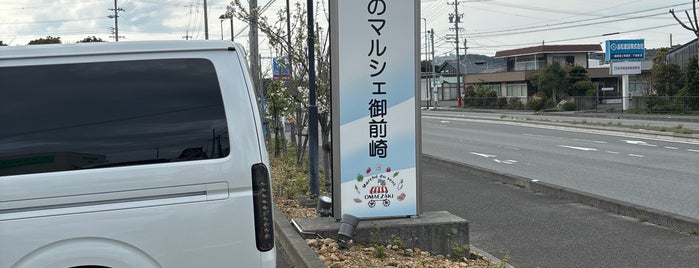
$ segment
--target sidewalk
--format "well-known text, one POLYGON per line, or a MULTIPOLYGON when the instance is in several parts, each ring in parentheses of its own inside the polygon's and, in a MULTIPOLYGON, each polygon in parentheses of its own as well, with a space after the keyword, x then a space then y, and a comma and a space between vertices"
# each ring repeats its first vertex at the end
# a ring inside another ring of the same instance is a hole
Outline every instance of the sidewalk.
MULTIPOLYGON (((606 118, 611 119, 621 119, 642 120, 657 121, 684 122, 699 123, 699 115, 683 115, 661 114, 637 114, 626 112, 611 112, 579 111, 564 111, 542 112, 537 112, 525 110, 493 109, 476 109, 457 107, 459 106, 451 105, 440 106, 435 110, 440 111, 450 111, 467 113, 470 112, 489 113, 508 114, 517 114, 521 115, 525 114, 535 115, 565 116, 570 117, 606 118)), ((422 108, 426 108, 424 105, 422 108)))
POLYGON ((696 267, 699 248, 699 236, 692 236, 630 218, 609 213, 599 209, 536 193, 471 174, 468 169, 460 169, 434 161, 423 161, 423 191, 425 211, 446 210, 469 221, 471 225, 471 244, 500 258, 506 255, 510 257, 509 263, 516 267, 696 267))

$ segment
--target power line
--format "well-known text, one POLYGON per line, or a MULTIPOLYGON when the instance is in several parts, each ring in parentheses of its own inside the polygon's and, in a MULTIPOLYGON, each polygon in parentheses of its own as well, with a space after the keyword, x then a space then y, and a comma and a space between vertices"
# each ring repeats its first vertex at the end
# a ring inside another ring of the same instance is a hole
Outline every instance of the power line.
MULTIPOLYGON (((543 30, 550 30, 565 29, 577 27, 581 27, 623 21, 666 15, 668 13, 665 12, 661 13, 657 13, 646 15, 621 18, 598 22, 589 22, 596 20, 604 19, 606 18, 586 19, 559 23, 559 25, 566 24, 571 24, 583 22, 588 22, 588 23, 579 24, 567 26, 562 26, 550 28, 550 24, 534 26, 513 28, 504 30, 491 31, 481 32, 477 34, 473 34, 472 36, 485 37, 514 34, 528 33, 535 32, 539 29, 547 28, 543 30)), ((616 15, 612 15, 605 18, 614 17, 618 17, 631 14, 640 13, 657 10, 660 8, 651 9, 624 13, 616 15)), ((661 8, 667 8, 666 6, 661 8)))
POLYGON ((123 36, 119 36, 118 23, 119 12, 125 12, 125 10, 124 9, 117 6, 117 0, 114 0, 114 8, 112 9, 108 9, 114 12, 114 15, 109 15, 108 18, 113 18, 115 27, 114 28, 114 37, 116 42, 118 42, 120 37, 124 37, 123 36))

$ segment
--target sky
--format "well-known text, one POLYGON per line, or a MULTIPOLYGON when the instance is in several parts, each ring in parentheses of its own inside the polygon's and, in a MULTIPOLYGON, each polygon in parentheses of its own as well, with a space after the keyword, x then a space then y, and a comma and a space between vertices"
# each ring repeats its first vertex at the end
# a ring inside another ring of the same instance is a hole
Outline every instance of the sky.
MULTIPOLYGON (((464 15, 459 27, 464 29, 459 33, 460 46, 463 50, 463 38, 467 40, 467 53, 493 56, 497 51, 542 45, 567 44, 600 44, 606 40, 633 39, 644 39, 646 48, 668 47, 672 37, 672 44, 684 44, 695 38, 693 33, 681 27, 668 11, 674 8, 683 20, 687 21, 684 11, 692 8, 691 0, 527 0, 458 0, 458 12, 464 15)), ((0 41, 12 45, 26 45, 29 41, 47 36, 60 37, 63 43, 73 43, 89 36, 95 36, 106 41, 114 41, 110 26, 114 28, 114 20, 106 17, 113 14, 114 0, 0 0, 0 41)), ((192 39, 204 39, 204 23, 203 0, 118 0, 118 7, 126 10, 119 13, 119 29, 120 41, 163 40, 181 40, 188 36, 192 39)), ((425 49, 425 28, 434 30, 435 54, 441 56, 455 53, 453 22, 449 24, 449 15, 455 13, 454 0, 421 0, 421 43, 425 49)), ((230 38, 230 21, 221 22, 218 17, 225 12, 230 0, 208 0, 209 39, 215 39, 230 38)), ((266 7, 263 15, 273 19, 278 10, 285 6, 285 0, 257 0, 259 6, 266 7)), ((245 22, 234 20, 234 30, 237 41, 247 46, 248 31, 245 22)), ((273 53, 271 48, 266 47, 267 39, 260 37, 260 53, 273 53)), ((321 5, 329 0, 316 0, 321 5)))

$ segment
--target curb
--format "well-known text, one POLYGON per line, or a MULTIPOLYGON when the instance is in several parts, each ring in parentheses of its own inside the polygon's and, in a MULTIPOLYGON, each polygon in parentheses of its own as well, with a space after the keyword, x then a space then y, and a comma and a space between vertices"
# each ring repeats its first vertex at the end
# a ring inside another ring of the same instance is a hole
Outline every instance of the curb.
MULTIPOLYGON (((281 251, 287 258, 291 267, 326 267, 324 263, 320 261, 317 255, 306 243, 302 237, 291 223, 277 207, 275 203, 273 210, 274 216, 274 225, 276 238, 277 254, 279 256, 281 251)), ((501 260, 486 252, 471 245, 469 245, 472 252, 480 255, 487 260, 496 264, 501 262, 501 260)), ((507 263, 504 268, 513 268, 515 267, 507 263)))
POLYGON ((273 210, 274 216, 274 227, 276 238, 276 244, 278 248, 277 251, 283 251, 292 267, 325 267, 324 263, 320 261, 316 253, 307 245, 305 241, 275 204, 273 210))
POLYGON ((421 115, 424 117, 442 117, 458 119, 486 123, 490 123, 510 125, 524 125, 538 128, 562 130, 567 131, 574 131, 624 137, 635 137, 667 141, 691 143, 695 144, 699 143, 699 134, 683 134, 650 130, 638 129, 631 129, 589 125, 584 125, 565 123, 559 123, 535 121, 528 121, 508 120, 478 117, 474 117, 466 115, 444 115, 421 115))
POLYGON ((561 199, 570 200, 577 203, 586 205, 604 210, 613 213, 642 220, 651 223, 662 226, 684 233, 693 233, 699 231, 699 220, 642 206, 593 194, 530 179, 515 175, 495 171, 463 163, 453 161, 429 155, 423 153, 422 162, 430 163, 439 165, 466 173, 512 185, 526 189, 532 192, 541 193, 561 199))

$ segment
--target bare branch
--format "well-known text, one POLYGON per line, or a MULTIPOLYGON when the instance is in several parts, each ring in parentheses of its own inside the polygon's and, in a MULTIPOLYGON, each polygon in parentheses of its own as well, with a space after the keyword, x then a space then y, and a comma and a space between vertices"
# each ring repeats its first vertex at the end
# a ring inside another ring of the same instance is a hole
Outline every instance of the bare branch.
POLYGON ((691 18, 688 11, 686 10, 685 9, 685 14, 689 22, 689 24, 691 27, 693 32, 696 32, 697 30, 697 28, 696 28, 694 23, 691 18))
POLYGON ((693 32, 699 37, 699 33, 693 29, 689 27, 676 16, 674 9, 671 9, 669 12, 673 15, 674 19, 684 28, 693 32))

